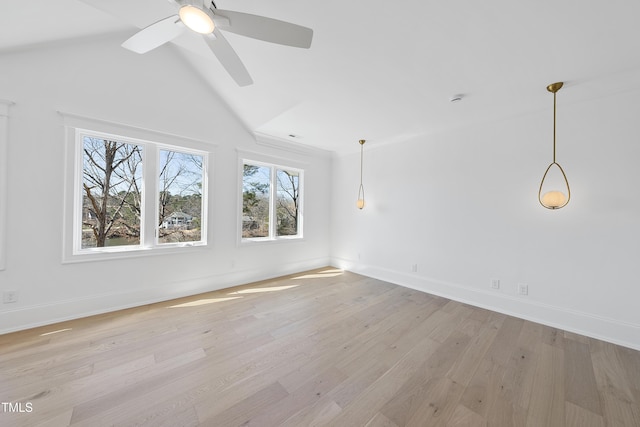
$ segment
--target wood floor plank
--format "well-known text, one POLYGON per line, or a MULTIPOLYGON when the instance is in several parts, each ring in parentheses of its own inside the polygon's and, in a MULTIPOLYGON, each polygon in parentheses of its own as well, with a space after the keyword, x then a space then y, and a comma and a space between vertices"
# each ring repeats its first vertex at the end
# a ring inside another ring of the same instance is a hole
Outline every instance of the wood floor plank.
POLYGON ((620 356, 620 352, 615 345, 592 339, 590 343, 594 372, 602 401, 605 420, 613 425, 640 425, 640 407, 637 402, 633 391, 639 384, 636 378, 630 377, 620 356))
POLYGON ((427 392, 426 397, 411 415, 405 425, 419 427, 426 425, 445 425, 448 419, 452 417, 454 413, 464 389, 463 386, 445 377, 436 377, 428 381, 426 388, 427 392))
POLYGON ((640 352, 630 349, 351 273, 329 267, 208 293, 0 336, 0 401, 33 405, 31 413, 0 412, 0 425, 13 427, 54 426, 92 427, 97 426, 309 426, 480 426, 484 427, 553 426, 640 426, 640 352))
MULTIPOLYGON (((634 395, 638 397, 637 392, 640 391, 640 358, 638 358, 638 352, 624 347, 616 346, 615 349, 618 355, 618 359, 627 374, 626 377, 634 395)), ((640 402, 636 397, 635 401, 636 405, 640 402)))
POLYGON ((564 331, 564 338, 568 340, 571 340, 585 344, 589 344, 589 338, 572 332, 564 331))
POLYGON ((374 358, 379 361, 384 361, 389 368, 418 341, 434 330, 436 323, 430 316, 439 310, 440 305, 436 303, 429 303, 420 308, 418 313, 408 310, 392 315, 384 324, 382 328, 374 334, 369 331, 364 332, 355 339, 345 343, 344 348, 347 352, 338 362, 338 366, 345 371, 357 371, 362 364, 362 358, 374 358))
POLYGON ((65 427, 70 425, 73 409, 67 409, 57 414, 52 415, 48 418, 34 426, 35 427, 65 427))
POLYGON ((467 383, 462 396, 461 395, 460 403, 486 420, 491 403, 491 400, 497 396, 492 391, 499 387, 499 380, 502 368, 490 358, 484 357, 480 362, 471 380, 467 383))
POLYGON ((501 389, 496 389, 491 391, 495 396, 490 399, 490 406, 487 412, 486 420, 490 426, 511 427, 520 427, 526 426, 528 410, 515 404, 514 403, 508 393, 501 389))
POLYGON ((344 409, 335 419, 331 421, 330 425, 335 426, 357 425, 362 423, 365 419, 369 419, 370 414, 379 412, 380 408, 396 394, 402 387, 417 371, 422 364, 423 360, 435 352, 439 344, 427 336, 418 343, 395 364, 392 368, 388 370, 348 405, 344 409))
POLYGON ((329 392, 330 399, 341 408, 344 408, 386 372, 390 369, 388 360, 375 358, 362 358, 361 363, 359 368, 354 370, 347 370, 350 374, 345 380, 334 389, 329 392))
POLYGON ((445 427, 487 427, 487 422, 485 418, 468 409, 463 404, 458 404, 453 414, 450 418, 445 425, 445 427))
POLYGON ((583 408, 584 409, 598 415, 602 414, 600 399, 595 378, 591 356, 588 344, 581 343, 574 340, 565 340, 565 346, 564 350, 566 359, 571 362, 565 364, 565 391, 566 395, 565 400, 583 408))
POLYGON ((580 406, 576 405, 571 402, 567 401, 565 408, 565 427, 605 427, 604 421, 602 416, 589 411, 580 406))
POLYGON ((555 346, 544 343, 540 345, 540 353, 537 359, 537 367, 531 397, 527 419, 527 427, 548 426, 562 425, 565 421, 565 374, 564 351, 555 346))
POLYGON ((334 367, 329 367, 328 369, 308 379, 308 381, 279 401, 271 405, 265 410, 256 415, 250 419, 246 426, 259 427, 278 426, 305 407, 311 406, 339 384, 346 379, 346 375, 334 367))
POLYGON ((177 426, 184 427, 195 427, 201 425, 194 407, 188 407, 179 412, 161 412, 155 416, 148 416, 144 418, 134 416, 132 420, 128 420, 122 423, 111 423, 115 427, 145 427, 173 427, 177 426))
POLYGON ((326 425, 342 411, 342 408, 327 395, 325 395, 313 404, 304 408, 303 408, 283 422, 279 427, 298 427, 303 426, 314 427, 326 425))
POLYGON ((542 330, 537 325, 530 322, 524 322, 520 335, 515 344, 514 349, 502 375, 502 384, 511 402, 521 408, 527 409, 530 401, 533 387, 540 348, 542 344, 541 334, 542 330))
MULTIPOLYGON (((447 377, 465 386, 468 385, 482 360, 493 343, 498 331, 498 328, 480 328, 475 336, 470 336, 470 341, 468 346, 463 352, 453 359, 453 364, 447 374, 447 377)), ((463 324, 461 331, 466 334, 466 328, 463 324)))
POLYGON ((505 426, 513 427, 526 425, 528 406, 528 400, 523 405, 522 395, 530 396, 529 390, 533 385, 535 366, 535 352, 529 350, 529 346, 525 343, 528 337, 527 331, 523 324, 520 336, 514 345, 514 349, 506 365, 502 366, 492 361, 492 367, 498 371, 490 371, 489 377, 485 379, 484 398, 478 397, 483 402, 476 404, 484 411, 486 420, 490 426, 505 426))
MULTIPOLYGON (((74 407, 72 423, 76 423, 80 421, 98 416, 106 410, 124 405, 129 405, 138 398, 141 389, 151 390, 178 377, 196 367, 203 368, 206 364, 205 353, 200 349, 186 354, 179 358, 159 364, 151 365, 126 374, 126 381, 115 390, 103 387, 99 390, 94 390, 87 395, 96 397, 90 400, 83 400, 74 407)), ((92 377, 89 386, 98 386, 102 383, 95 383, 92 377)), ((112 372, 104 372, 105 377, 112 372)))
POLYGON ((425 417, 429 418, 436 415, 442 415, 442 410, 447 402, 452 405, 452 412, 457 404, 457 399, 451 403, 449 398, 442 400, 443 395, 448 396, 450 388, 459 389, 461 395, 463 387, 445 377, 455 359, 455 354, 463 351, 468 344, 470 338, 466 335, 459 332, 454 334, 425 361, 409 380, 405 382, 385 404, 380 408, 380 412, 397 425, 415 424, 419 420, 425 417))
POLYGON ((523 320, 511 317, 507 317, 504 321, 499 329, 498 333, 486 355, 492 362, 502 366, 506 365, 508 362, 514 349, 513 343, 517 341, 524 323, 523 320))
MULTIPOLYGON (((509 425, 504 420, 514 423, 521 415, 521 411, 505 391, 505 386, 508 390, 513 383, 512 376, 508 375, 505 381, 505 372, 514 372, 513 364, 513 356, 518 350, 517 342, 522 333, 524 322, 510 317, 495 319, 500 325, 487 350, 478 359, 476 363, 477 368, 471 379, 464 382, 467 386, 464 391, 460 400, 461 404, 484 419, 491 421, 489 425, 509 425)), ((497 327, 495 321, 492 327, 497 327)))
POLYGON ((212 425, 231 426, 247 425, 251 419, 262 411, 266 411, 271 406, 272 406, 289 395, 280 384, 276 382, 263 389, 258 391, 219 413, 212 414, 208 411, 202 411, 202 406, 197 407, 199 419, 201 423, 212 425))
POLYGON ((365 427, 399 427, 397 425, 380 413, 376 413, 372 419, 368 422, 366 423, 365 427))

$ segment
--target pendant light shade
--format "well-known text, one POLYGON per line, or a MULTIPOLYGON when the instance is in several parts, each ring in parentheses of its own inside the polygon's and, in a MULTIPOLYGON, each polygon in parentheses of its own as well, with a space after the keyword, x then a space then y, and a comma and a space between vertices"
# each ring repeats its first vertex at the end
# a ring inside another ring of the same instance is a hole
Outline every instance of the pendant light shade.
POLYGON ((562 167, 556 161, 556 94, 563 86, 562 81, 548 85, 547 90, 553 94, 554 98, 553 127, 553 160, 546 170, 541 181, 538 195, 539 201, 543 207, 554 210, 559 209, 567 205, 570 200, 570 190, 568 181, 565 173, 562 167))
POLYGON ((358 192, 358 197, 356 205, 358 209, 363 209, 365 205, 364 193, 363 180, 363 147, 366 140, 360 140, 359 143, 361 147, 360 164, 360 184, 358 192))

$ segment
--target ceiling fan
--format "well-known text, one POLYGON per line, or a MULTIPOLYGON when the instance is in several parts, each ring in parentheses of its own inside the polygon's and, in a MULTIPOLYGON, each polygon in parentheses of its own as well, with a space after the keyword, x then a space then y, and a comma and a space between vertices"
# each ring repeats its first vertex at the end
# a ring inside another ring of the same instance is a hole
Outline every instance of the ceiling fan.
POLYGON ((227 40, 223 36, 220 30, 227 31, 256 39, 299 48, 309 48, 313 37, 313 29, 270 18, 240 12, 218 9, 212 0, 168 0, 179 7, 177 14, 167 17, 144 28, 123 43, 123 47, 137 53, 145 53, 172 40, 184 32, 187 28, 202 35, 209 47, 229 74, 239 86, 247 86, 254 82, 242 62, 227 40))

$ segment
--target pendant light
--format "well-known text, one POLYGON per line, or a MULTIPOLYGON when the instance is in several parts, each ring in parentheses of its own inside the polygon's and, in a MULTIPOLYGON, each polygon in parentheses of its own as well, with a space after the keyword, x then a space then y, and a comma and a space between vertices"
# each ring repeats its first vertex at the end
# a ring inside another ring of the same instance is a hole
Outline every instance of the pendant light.
POLYGON ((358 192, 358 197, 356 205, 358 209, 363 209, 365 205, 364 195, 363 178, 363 147, 365 143, 365 140, 358 140, 361 147, 360 166, 360 184, 358 192))
POLYGON ((556 161, 556 93, 563 87, 563 82, 559 82, 548 85, 546 89, 554 95, 553 130, 553 162, 547 168, 541 181, 538 195, 539 201, 543 207, 554 210, 559 209, 567 205, 570 199, 570 190, 568 181, 565 173, 562 167, 556 161), (554 183, 550 190, 543 192, 543 187, 545 187, 545 179, 554 166, 560 173, 562 180, 557 180, 560 182, 559 187, 566 187, 560 190, 554 187, 558 183, 554 183), (564 179, 564 184, 561 183, 564 179))

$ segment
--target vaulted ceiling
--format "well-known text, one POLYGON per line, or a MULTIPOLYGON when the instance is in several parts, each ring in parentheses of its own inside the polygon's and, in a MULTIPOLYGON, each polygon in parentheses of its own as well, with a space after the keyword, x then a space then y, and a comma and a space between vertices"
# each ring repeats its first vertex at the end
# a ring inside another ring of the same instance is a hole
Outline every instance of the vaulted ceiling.
MULTIPOLYGON (((171 49, 178 60, 186 61, 225 101, 249 129, 257 133, 337 152, 358 150, 358 139, 366 139, 373 144, 396 142, 478 122, 496 120, 550 108, 551 102, 545 86, 556 81, 566 81, 562 94, 568 104, 640 87, 640 3, 627 0, 594 1, 564 0, 511 1, 507 0, 398 1, 362 0, 339 1, 283 0, 216 0, 218 8, 262 15, 313 28, 314 40, 309 50, 280 46, 229 33, 224 34, 250 72, 255 84, 239 88, 211 53, 200 36, 189 33, 158 49, 171 49), (455 94, 464 94, 463 100, 453 103, 448 100, 455 94)), ((0 5, 0 54, 36 45, 106 33, 122 36, 122 42, 139 29, 176 12, 175 6, 167 0, 33 0, 4 2, 0 5)), ((135 58, 144 62, 144 54, 135 58)))

